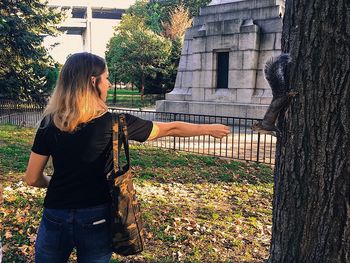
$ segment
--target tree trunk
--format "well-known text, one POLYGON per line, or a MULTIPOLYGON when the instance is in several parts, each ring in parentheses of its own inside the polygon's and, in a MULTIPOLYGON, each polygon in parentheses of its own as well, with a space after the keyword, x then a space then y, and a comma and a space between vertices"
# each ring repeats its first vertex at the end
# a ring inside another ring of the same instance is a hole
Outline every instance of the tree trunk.
POLYGON ((141 93, 141 101, 145 100, 144 99, 144 91, 145 77, 144 73, 142 71, 141 84, 141 91, 140 89, 141 93))
POLYGON ((293 61, 290 70, 290 87, 298 93, 285 114, 279 117, 279 127, 283 132, 277 143, 273 208, 273 227, 269 263, 295 262, 297 263, 350 262, 350 95, 350 0, 286 0, 286 10, 284 20, 282 39, 282 51, 290 53, 293 61))
POLYGON ((114 89, 113 102, 114 106, 116 103, 116 99, 117 95, 116 91, 117 87, 116 72, 114 75, 114 89))

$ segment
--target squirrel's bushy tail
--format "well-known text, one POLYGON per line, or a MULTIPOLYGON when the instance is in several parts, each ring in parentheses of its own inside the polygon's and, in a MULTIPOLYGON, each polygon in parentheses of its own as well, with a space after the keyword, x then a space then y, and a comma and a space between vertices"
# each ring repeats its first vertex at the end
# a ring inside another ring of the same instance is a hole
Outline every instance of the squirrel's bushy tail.
POLYGON ((266 62, 264 70, 265 77, 269 84, 272 90, 273 96, 274 98, 279 96, 283 94, 284 96, 288 91, 288 78, 287 67, 290 62, 291 62, 291 58, 289 54, 288 53, 285 53, 273 58, 266 62))

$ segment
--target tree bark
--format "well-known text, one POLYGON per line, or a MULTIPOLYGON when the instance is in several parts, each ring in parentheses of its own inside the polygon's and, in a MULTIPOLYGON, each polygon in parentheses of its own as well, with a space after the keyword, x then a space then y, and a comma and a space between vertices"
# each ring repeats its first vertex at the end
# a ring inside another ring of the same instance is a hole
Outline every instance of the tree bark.
POLYGON ((294 262, 298 263, 350 262, 350 68, 350 0, 286 0, 286 10, 284 18, 282 40, 282 50, 291 54, 292 62, 290 69, 290 87, 298 93, 285 114, 279 117, 278 128, 283 131, 277 142, 273 207, 273 227, 269 263, 294 262))
POLYGON ((113 102, 114 106, 116 104, 117 94, 116 92, 117 86, 116 71, 114 74, 114 87, 113 102))
POLYGON ((141 101, 145 100, 144 99, 144 90, 145 80, 145 76, 144 72, 142 72, 141 79, 141 91, 140 89, 141 93, 141 101))

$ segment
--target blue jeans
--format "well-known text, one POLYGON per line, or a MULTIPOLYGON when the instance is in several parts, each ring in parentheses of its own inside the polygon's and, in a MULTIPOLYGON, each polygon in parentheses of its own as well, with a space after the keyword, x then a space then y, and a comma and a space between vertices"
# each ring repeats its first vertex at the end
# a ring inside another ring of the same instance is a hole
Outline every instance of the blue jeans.
POLYGON ((35 263, 62 263, 67 261, 74 247, 76 248, 78 261, 80 263, 102 263, 109 262, 112 254, 111 245, 111 236, 110 225, 111 219, 109 203, 104 205, 81 209, 54 209, 44 208, 42 219, 39 228, 35 246, 35 263))

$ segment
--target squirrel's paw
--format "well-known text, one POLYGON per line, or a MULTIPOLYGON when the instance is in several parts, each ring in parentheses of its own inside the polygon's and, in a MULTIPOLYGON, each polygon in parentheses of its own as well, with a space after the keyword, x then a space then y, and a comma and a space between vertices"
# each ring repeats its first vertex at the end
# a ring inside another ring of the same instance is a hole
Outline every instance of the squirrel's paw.
POLYGON ((279 132, 279 130, 273 125, 266 125, 260 121, 255 123, 254 123, 251 127, 252 130, 263 134, 268 134, 277 137, 277 135, 279 132))
POLYGON ((299 94, 298 92, 294 91, 289 91, 288 93, 288 97, 294 97, 299 94))

